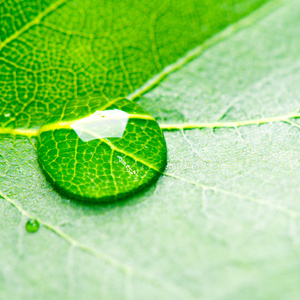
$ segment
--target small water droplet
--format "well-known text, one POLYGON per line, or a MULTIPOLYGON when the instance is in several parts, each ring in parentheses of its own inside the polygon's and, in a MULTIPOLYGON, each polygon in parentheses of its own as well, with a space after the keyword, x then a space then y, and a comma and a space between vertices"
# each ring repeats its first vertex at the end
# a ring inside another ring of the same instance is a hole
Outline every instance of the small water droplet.
POLYGON ((38 230, 40 226, 39 222, 35 219, 29 219, 27 222, 25 227, 26 227, 27 232, 33 233, 37 231, 38 231, 38 230))
POLYGON ((71 100, 62 111, 57 111, 50 118, 39 130, 37 146, 40 163, 47 177, 54 185, 57 190, 73 198, 85 201, 105 202, 120 199, 133 194, 148 186, 156 180, 164 169, 166 164, 167 153, 165 140, 162 132, 156 120, 135 103, 124 99, 110 100, 101 96, 90 96, 71 100))

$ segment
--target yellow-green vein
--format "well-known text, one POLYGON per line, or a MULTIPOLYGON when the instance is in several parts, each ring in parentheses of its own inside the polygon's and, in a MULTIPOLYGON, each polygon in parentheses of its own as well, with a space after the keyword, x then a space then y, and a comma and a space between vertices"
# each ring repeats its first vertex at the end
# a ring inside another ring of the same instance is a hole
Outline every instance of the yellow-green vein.
POLYGON ((60 0, 55 3, 51 5, 45 10, 39 13, 33 20, 29 22, 24 26, 17 31, 6 39, 0 44, 0 51, 9 43, 17 38, 23 33, 29 29, 33 26, 39 24, 42 19, 50 13, 54 11, 59 7, 67 2, 69 0, 60 0))
POLYGON ((274 0, 268 2, 258 9, 235 23, 231 24, 223 30, 208 39, 201 45, 187 52, 187 54, 182 57, 172 64, 166 67, 159 73, 146 82, 146 83, 132 93, 127 96, 127 100, 128 99, 133 101, 157 85, 166 77, 172 73, 176 71, 200 55, 207 49, 228 38, 235 34, 237 32, 254 24, 259 20, 270 13, 275 10, 282 5, 288 1, 284 0, 274 0))

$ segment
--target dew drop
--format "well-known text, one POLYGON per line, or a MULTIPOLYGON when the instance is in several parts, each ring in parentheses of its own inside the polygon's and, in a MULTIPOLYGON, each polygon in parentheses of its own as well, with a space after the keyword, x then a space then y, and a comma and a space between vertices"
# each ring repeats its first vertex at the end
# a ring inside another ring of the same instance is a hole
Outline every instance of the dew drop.
POLYGON ((135 103, 122 98, 110 100, 102 96, 90 96, 75 99, 66 105, 62 111, 58 111, 51 116, 39 130, 37 146, 39 161, 47 177, 58 191, 74 199, 85 201, 105 202, 118 200, 133 194, 152 184, 160 175, 166 166, 167 152, 164 136, 156 120, 135 103))
POLYGON ((35 219, 29 219, 26 224, 25 229, 26 227, 27 232, 33 233, 37 231, 38 231, 38 230, 40 226, 39 222, 35 219))

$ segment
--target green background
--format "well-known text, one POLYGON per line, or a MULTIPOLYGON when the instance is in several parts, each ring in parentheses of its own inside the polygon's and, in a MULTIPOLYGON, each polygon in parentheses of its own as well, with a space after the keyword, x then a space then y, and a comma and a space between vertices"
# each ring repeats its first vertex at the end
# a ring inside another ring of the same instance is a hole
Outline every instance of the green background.
POLYGON ((238 23, 229 31, 196 59, 168 77, 154 89, 136 101, 162 124, 189 122, 219 122, 215 128, 165 132, 168 150, 168 164, 165 175, 148 190, 124 202, 105 206, 88 206, 79 204, 57 194, 44 177, 38 164, 34 138, 12 135, 1 135, 0 148, 0 217, 1 229, 0 258, 0 297, 14 299, 246 299, 296 299, 300 297, 299 224, 299 121, 289 116, 299 114, 300 44, 299 40, 300 4, 297 0, 262 7, 259 14, 249 14, 263 1, 179 2, 134 2, 62 1, 57 4, 1 1, 1 51, 0 58, 1 128, 37 128, 44 119, 68 100, 78 95, 97 91, 113 97, 133 92, 164 67, 184 56, 189 49, 201 44, 227 25, 248 14, 244 22, 238 23), (39 232, 32 234, 26 232, 25 225, 29 216, 38 218, 41 224, 39 232), (250 120, 254 125, 228 128, 225 122, 250 120), (277 116, 278 122, 256 125, 256 120, 277 116), (47 12, 38 18, 38 11, 47 12))

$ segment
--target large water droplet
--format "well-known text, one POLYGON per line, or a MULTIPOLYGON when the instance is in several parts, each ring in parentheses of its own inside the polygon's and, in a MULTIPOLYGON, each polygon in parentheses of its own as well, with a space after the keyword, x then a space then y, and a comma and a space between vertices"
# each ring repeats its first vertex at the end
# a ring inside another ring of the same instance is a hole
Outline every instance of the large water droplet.
POLYGON ((33 233, 37 231, 38 231, 40 225, 38 221, 34 219, 29 219, 26 224, 25 227, 28 232, 33 233))
POLYGON ((101 96, 90 96, 76 99, 67 104, 62 111, 57 112, 39 129, 38 144, 38 154, 40 163, 47 176, 58 190, 74 198, 85 201, 92 201, 105 202, 123 198, 148 186, 156 180, 164 169, 166 164, 167 153, 165 140, 162 132, 157 122, 138 105, 125 99, 110 100, 101 96))

